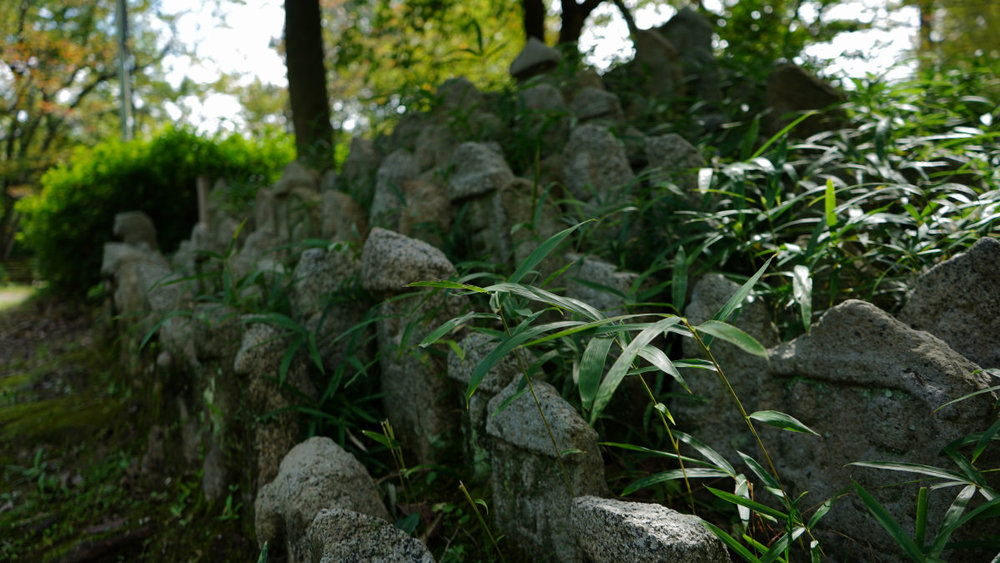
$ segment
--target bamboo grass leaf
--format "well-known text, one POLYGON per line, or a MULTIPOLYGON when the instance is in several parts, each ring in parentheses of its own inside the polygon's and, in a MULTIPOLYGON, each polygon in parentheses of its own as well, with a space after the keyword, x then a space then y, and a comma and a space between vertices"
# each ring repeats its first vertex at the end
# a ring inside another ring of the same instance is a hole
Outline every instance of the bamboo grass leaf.
POLYGON ((584 225, 595 220, 590 219, 563 230, 543 242, 533 251, 529 255, 519 266, 507 281, 511 283, 518 283, 529 273, 548 255, 566 239, 572 233, 584 225))
POLYGON ((793 298, 799 306, 804 329, 808 332, 811 326, 812 310, 812 280, 808 267, 803 265, 796 265, 793 269, 793 274, 792 278, 793 284, 793 298))
POLYGON ((588 411, 592 408, 594 399, 597 393, 607 356, 614 339, 606 337, 595 337, 590 340, 580 361, 578 388, 584 410, 588 411))
POLYGON ((736 472, 733 466, 720 454, 715 450, 694 437, 688 434, 678 430, 674 430, 674 435, 681 441, 694 448, 712 464, 716 467, 726 472, 730 477, 737 478, 736 472))
POLYGON ((761 410, 748 415, 750 418, 781 429, 796 432, 812 434, 820 438, 820 435, 792 416, 778 411, 768 410, 761 410))
POLYGON ((767 349, 751 336, 745 332, 734 326, 715 320, 708 320, 694 328, 698 331, 705 333, 730 343, 751 354, 765 358, 768 357, 767 349))
POLYGON ((603 379, 596 395, 590 417, 590 422, 593 423, 609 402, 613 394, 629 370, 639 351, 668 328, 680 322, 680 317, 668 317, 657 322, 641 331, 626 347, 609 370, 603 379))
POLYGON ((497 320, 499 316, 488 313, 481 313, 469 312, 464 315, 450 319, 426 336, 417 346, 425 348, 433 344, 443 337, 459 327, 474 319, 482 319, 497 320))
POLYGON ((478 387, 485 375, 507 354, 528 341, 547 331, 554 330, 577 324, 575 321, 560 321, 531 327, 531 323, 545 311, 541 310, 524 320, 511 334, 489 353, 482 360, 472 373, 466 392, 466 399, 469 399, 478 387))
POLYGON ((881 504, 858 484, 854 483, 853 485, 862 502, 876 520, 889 534, 898 546, 900 546, 909 557, 915 561, 924 561, 924 555, 917 545, 906 533, 899 524, 881 504))
POLYGON ((929 489, 921 486, 918 492, 917 507, 915 522, 915 543, 923 550, 925 543, 928 509, 928 495, 929 489))
POLYGON ((539 288, 513 283, 498 283, 485 288, 489 292, 496 294, 508 293, 524 297, 530 300, 543 303, 548 305, 573 312, 591 320, 599 320, 605 318, 604 315, 588 304, 573 298, 561 296, 539 288))
POLYGON ((827 227, 832 230, 837 225, 836 206, 836 192, 832 178, 827 178, 824 198, 825 218, 827 227))
POLYGON ((700 467, 682 469, 674 469, 647 476, 628 485, 622 492, 622 496, 627 496, 641 489, 657 485, 668 481, 698 478, 712 478, 729 477, 726 473, 717 469, 700 467))
POLYGON ((692 393, 685 380, 669 358, 662 350, 651 345, 647 345, 640 349, 638 353, 640 357, 646 360, 661 371, 669 375, 683 387, 687 392, 692 393))
POLYGON ((758 513, 770 516, 781 522, 788 521, 788 515, 781 511, 753 500, 724 491, 710 487, 705 488, 714 495, 722 499, 737 505, 745 506, 758 513))
POLYGON ((407 287, 422 287, 444 289, 461 290, 484 294, 488 292, 484 289, 477 286, 445 280, 439 281, 424 281, 414 282, 407 284, 407 287))
POLYGON ((686 253, 682 245, 675 256, 672 278, 671 289, 672 304, 679 315, 683 310, 685 304, 687 289, 688 269, 686 253))
POLYGON ((754 459, 743 452, 737 451, 737 453, 754 474, 763 482, 765 486, 771 489, 780 490, 780 486, 773 476, 766 470, 754 459))
POLYGON ((984 452, 990 441, 994 439, 1000 431, 1000 419, 999 419, 993 423, 988 430, 981 435, 974 448, 971 461, 975 463, 981 454, 984 452))
POLYGON ((726 322, 735 310, 740 306, 750 293, 755 285, 769 266, 774 258, 772 255, 765 263, 754 275, 743 284, 740 288, 712 318, 714 320, 726 322))
POLYGON ((833 507, 834 498, 830 498, 820 505, 810 519, 807 526, 809 529, 813 529, 818 523, 829 511, 833 507))
POLYGON ((867 467, 897 471, 923 474, 951 481, 968 482, 965 476, 957 472, 946 470, 932 466, 905 462, 879 461, 862 461, 860 462, 852 462, 848 464, 863 467, 867 467))
POLYGON ((747 548, 738 541, 730 536, 727 532, 706 521, 702 520, 701 523, 705 526, 718 538, 746 561, 750 563, 759 563, 759 559, 747 548))

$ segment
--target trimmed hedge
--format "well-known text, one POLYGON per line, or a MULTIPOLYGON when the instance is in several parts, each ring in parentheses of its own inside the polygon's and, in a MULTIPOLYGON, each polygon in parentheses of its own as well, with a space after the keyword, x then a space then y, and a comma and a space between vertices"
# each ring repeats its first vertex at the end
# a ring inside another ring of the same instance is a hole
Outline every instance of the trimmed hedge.
POLYGON ((40 194, 19 202, 19 209, 25 213, 24 240, 35 253, 39 272, 54 292, 66 297, 83 297, 89 288, 99 282, 103 244, 111 240, 114 215, 122 211, 142 210, 154 220, 161 250, 170 253, 188 236, 197 220, 196 178, 203 173, 212 179, 223 178, 234 185, 249 189, 236 190, 243 194, 277 180, 283 166, 294 158, 294 147, 289 136, 277 135, 261 140, 248 141, 237 135, 221 138, 201 137, 189 129, 168 127, 151 139, 126 142, 111 140, 76 152, 68 162, 49 170, 42 176, 40 194))

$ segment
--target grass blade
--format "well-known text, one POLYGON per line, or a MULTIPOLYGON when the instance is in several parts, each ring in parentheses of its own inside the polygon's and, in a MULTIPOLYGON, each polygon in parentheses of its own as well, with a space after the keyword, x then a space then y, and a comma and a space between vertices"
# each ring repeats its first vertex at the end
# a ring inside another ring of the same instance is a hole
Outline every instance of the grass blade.
POLYGON ((806 433, 821 437, 819 434, 809 428, 800 421, 788 414, 772 410, 761 410, 748 415, 750 418, 781 429, 794 432, 806 433))

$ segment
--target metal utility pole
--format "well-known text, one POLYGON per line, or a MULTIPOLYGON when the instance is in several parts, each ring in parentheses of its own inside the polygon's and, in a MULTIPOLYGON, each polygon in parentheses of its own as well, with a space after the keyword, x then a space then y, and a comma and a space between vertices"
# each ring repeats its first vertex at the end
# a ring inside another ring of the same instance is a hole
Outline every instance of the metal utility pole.
POLYGON ((131 79, 128 64, 129 55, 128 50, 128 28, 126 0, 116 0, 116 16, 118 32, 120 91, 120 115, 123 140, 130 140, 132 133, 131 122, 133 118, 131 88, 131 79))

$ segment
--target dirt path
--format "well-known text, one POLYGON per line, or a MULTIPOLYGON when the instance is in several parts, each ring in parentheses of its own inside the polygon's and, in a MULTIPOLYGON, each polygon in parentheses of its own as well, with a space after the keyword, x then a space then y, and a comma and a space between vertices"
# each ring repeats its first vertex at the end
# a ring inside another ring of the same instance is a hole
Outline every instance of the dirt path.
MULTIPOLYGON (((251 560, 258 556, 252 541, 252 522, 241 521, 231 507, 206 502, 200 490, 200 479, 195 471, 154 480, 144 478, 141 461, 145 451, 148 422, 141 384, 121 371, 116 340, 98 329, 107 317, 97 308, 43 299, 31 299, 12 307, 0 307, 0 529, 0 561, 105 561, 128 560, 177 561, 251 560)), ((0 290, 0 302, 17 298, 0 290)))

